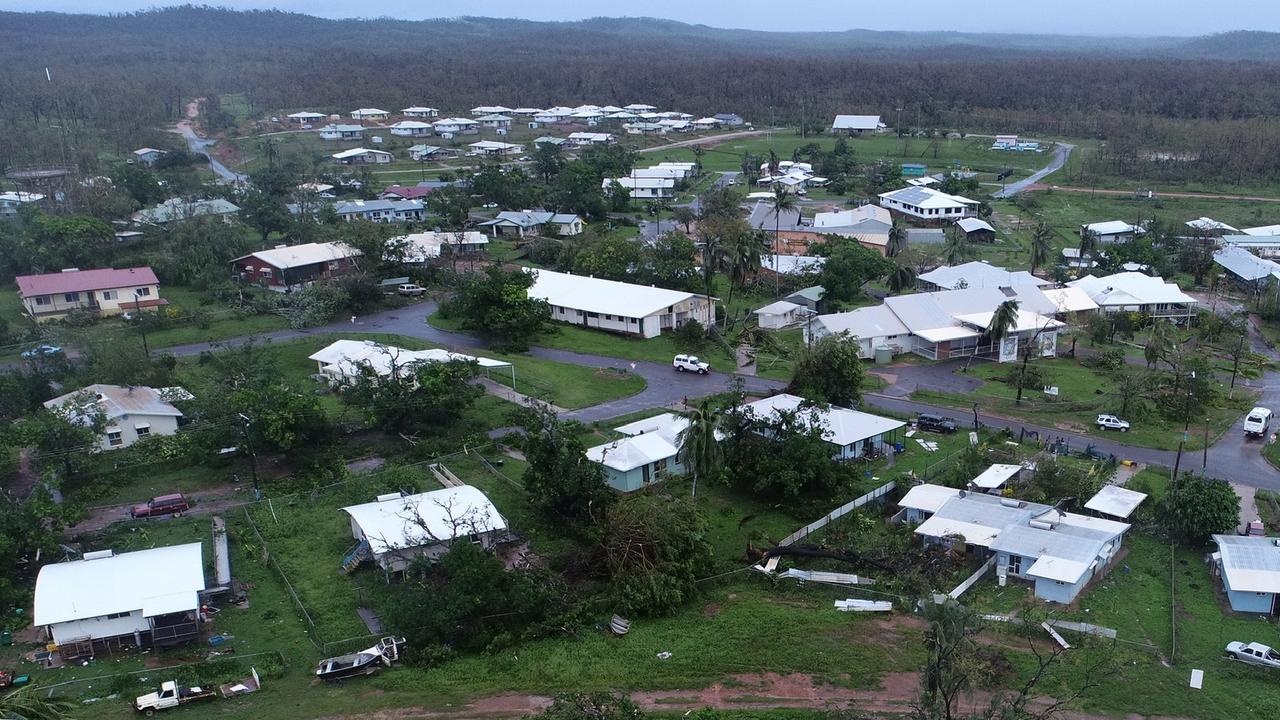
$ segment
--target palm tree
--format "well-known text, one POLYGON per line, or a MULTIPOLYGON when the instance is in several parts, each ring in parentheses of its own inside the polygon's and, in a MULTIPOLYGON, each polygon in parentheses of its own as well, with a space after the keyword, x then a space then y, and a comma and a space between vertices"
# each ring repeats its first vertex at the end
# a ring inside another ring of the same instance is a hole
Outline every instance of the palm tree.
POLYGON ((899 216, 895 215, 892 220, 892 224, 888 234, 888 239, 886 247, 886 255, 889 257, 895 257, 903 251, 907 246, 907 234, 905 228, 901 227, 899 216))
MULTIPOLYGON (((724 263, 724 249, 719 234, 707 233, 701 233, 702 247, 702 268, 705 293, 708 297, 713 297, 715 273, 724 263)), ((714 322, 714 317, 711 313, 710 308, 712 304, 708 302, 708 311, 709 315, 705 327, 710 328, 714 322)))
POLYGON ((1019 302, 1015 300, 1009 300, 1001 303, 994 313, 990 324, 985 333, 986 339, 993 345, 999 343, 1008 336, 1010 331, 1016 326, 1018 318, 1019 302))
MULTIPOLYGON (((721 247, 722 255, 721 262, 729 274, 730 284, 726 307, 731 304, 734 287, 742 288, 761 266, 761 242, 755 230, 736 234, 727 238, 721 247)), ((727 328, 728 312, 725 316, 727 328)))
POLYGON ((46 698, 33 691, 34 685, 29 685, 4 695, 0 700, 0 718, 7 720, 59 720, 68 716, 73 706, 65 700, 46 698))
MULTIPOLYGON (((1087 257, 1091 257, 1097 249, 1099 241, 1099 237, 1095 230, 1084 228, 1081 233, 1081 238, 1079 246, 1079 258, 1083 264, 1087 257)), ((1085 265, 1086 270, 1089 266, 1085 265)))
POLYGON ((1042 220, 1037 223, 1033 231, 1030 248, 1031 252, 1031 272, 1034 276, 1037 269, 1048 262, 1051 249, 1050 242, 1055 234, 1052 227, 1042 220))
POLYGON ((775 174, 779 167, 779 159, 776 153, 773 149, 770 149, 768 157, 768 168, 771 175, 775 174))
POLYGON ((678 438, 679 447, 677 458, 692 477, 692 488, 691 495, 696 496, 697 480, 715 476, 719 471, 723 460, 722 449, 716 437, 716 433, 721 421, 721 413, 711 406, 710 402, 704 399, 689 415, 689 424, 680 434, 678 438))
MULTIPOLYGON (((775 227, 773 252, 774 258, 774 270, 776 282, 776 292, 780 292, 780 276, 778 272, 778 256, 780 252, 780 220, 781 212, 795 209, 796 205, 787 188, 780 184, 774 183, 773 188, 773 198, 769 201, 775 214, 775 227)), ((775 161, 777 156, 772 156, 775 161)))
POLYGON ((1171 348, 1173 340, 1169 335, 1167 325, 1169 324, 1158 321, 1153 322, 1153 326, 1144 350, 1144 357, 1149 369, 1154 367, 1161 359, 1165 357, 1171 348))
POLYGON ((890 274, 888 280, 888 285, 889 289, 892 294, 898 294, 907 289, 914 287, 916 280, 916 274, 910 267, 899 265, 890 274))
POLYGON ((960 264, 967 254, 967 243, 963 234, 955 230, 954 225, 950 232, 947 233, 947 238, 943 250, 943 257, 946 264, 952 266, 960 264))

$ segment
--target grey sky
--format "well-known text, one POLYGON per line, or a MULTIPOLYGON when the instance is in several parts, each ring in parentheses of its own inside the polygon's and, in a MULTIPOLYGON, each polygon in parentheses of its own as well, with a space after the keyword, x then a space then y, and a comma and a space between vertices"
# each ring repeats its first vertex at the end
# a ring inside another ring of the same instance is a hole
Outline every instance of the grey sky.
MULTIPOLYGON (((655 0, 642 3, 620 0, 478 0, 440 5, 420 0, 385 0, 369 4, 351 3, 347 0, 216 0, 210 4, 239 8, 274 8, 336 18, 358 15, 413 19, 456 14, 548 20, 572 20, 593 16, 645 15, 714 26, 774 30, 843 30, 857 28, 881 30, 934 30, 1111 35, 1193 35, 1240 29, 1280 31, 1280 3, 1257 0, 1219 0, 1209 3, 1186 0, 981 0, 963 4, 950 0, 911 0, 907 3, 856 3, 851 0, 655 0)), ((118 12, 171 4, 152 0, 0 0, 0 9, 78 12, 118 12)))

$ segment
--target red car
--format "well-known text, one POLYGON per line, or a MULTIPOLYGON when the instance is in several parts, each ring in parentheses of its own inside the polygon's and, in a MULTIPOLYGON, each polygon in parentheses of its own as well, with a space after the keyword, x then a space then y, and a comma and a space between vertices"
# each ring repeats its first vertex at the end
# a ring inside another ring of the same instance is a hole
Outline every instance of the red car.
POLYGON ((167 515, 178 516, 190 509, 190 505, 184 495, 176 493, 153 498, 144 504, 136 505, 130 509, 130 515, 134 518, 146 518, 167 515))

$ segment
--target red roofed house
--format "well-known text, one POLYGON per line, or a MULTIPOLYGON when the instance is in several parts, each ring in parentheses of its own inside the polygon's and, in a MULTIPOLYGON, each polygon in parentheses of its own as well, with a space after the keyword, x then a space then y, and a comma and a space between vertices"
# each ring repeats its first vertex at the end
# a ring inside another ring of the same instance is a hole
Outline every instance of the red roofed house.
POLYGON ((83 310, 102 316, 117 315, 126 311, 153 309, 168 303, 159 294, 159 281, 150 267, 134 267, 121 269, 65 270, 61 272, 15 277, 25 310, 38 322, 65 317, 70 311, 83 310))
POLYGON ((379 196, 380 199, 387 200, 393 200, 397 199, 410 200, 425 198, 433 189, 431 188, 412 186, 393 185, 385 188, 379 196))

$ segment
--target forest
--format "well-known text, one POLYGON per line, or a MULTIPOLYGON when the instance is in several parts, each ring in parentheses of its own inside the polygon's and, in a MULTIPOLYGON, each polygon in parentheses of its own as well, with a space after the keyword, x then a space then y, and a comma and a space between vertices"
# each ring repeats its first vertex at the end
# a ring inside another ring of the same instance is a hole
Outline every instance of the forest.
POLYGON ((303 107, 342 112, 358 106, 400 107, 419 102, 455 111, 490 102, 521 105, 644 102, 699 113, 736 112, 757 123, 824 128, 836 112, 876 112, 893 121, 897 109, 918 129, 1016 132, 1121 140, 1109 159, 1120 171, 1154 150, 1205 159, 1212 173, 1266 178, 1276 170, 1257 161, 1280 149, 1280 130, 1264 120, 1280 112, 1280 66, 1271 35, 1252 33, 1193 38, 1101 41, 1095 38, 989 36, 948 33, 766 33, 722 30, 644 19, 548 23, 472 18, 410 22, 391 19, 333 21, 282 12, 243 12, 191 6, 112 16, 0 13, 0 144, 0 168, 56 161, 70 144, 72 158, 91 169, 103 150, 120 154, 181 115, 184 98, 241 93, 259 114, 303 107), (1244 42, 1262 62, 1235 60, 1244 42))

